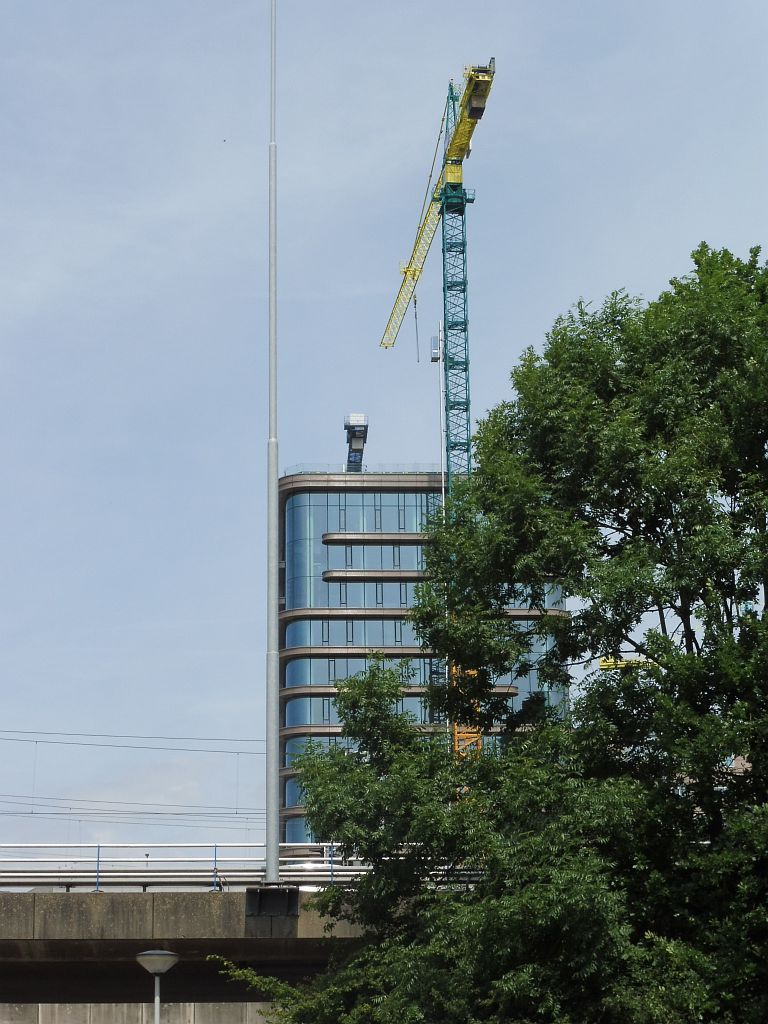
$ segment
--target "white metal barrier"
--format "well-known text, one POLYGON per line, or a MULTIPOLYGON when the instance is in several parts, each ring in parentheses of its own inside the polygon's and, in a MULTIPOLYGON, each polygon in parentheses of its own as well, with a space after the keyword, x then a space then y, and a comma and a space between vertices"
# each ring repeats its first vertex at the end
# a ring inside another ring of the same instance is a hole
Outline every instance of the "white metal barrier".
MULTIPOLYGON (((163 889, 223 891, 240 890, 263 883, 265 871, 265 844, 203 844, 0 844, 0 890, 53 889, 67 891, 100 891, 104 890, 149 891, 163 889)), ((280 844, 280 882, 291 885, 320 886, 347 882, 369 869, 359 861, 343 862, 333 844, 280 844)))

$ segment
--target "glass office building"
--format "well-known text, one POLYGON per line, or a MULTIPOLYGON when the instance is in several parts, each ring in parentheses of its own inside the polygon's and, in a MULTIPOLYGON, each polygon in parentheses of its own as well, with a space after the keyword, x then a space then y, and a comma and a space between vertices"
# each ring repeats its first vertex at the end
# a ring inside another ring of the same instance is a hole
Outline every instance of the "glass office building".
MULTIPOLYGON (((329 746, 343 741, 334 702, 337 681, 363 671, 372 652, 380 652, 395 665, 406 659, 412 671, 405 677, 400 707, 424 726, 439 727, 422 700, 430 679, 444 678, 444 664, 421 649, 407 616, 414 599, 414 586, 423 576, 423 550, 425 522, 440 504, 441 478, 437 472, 321 472, 309 470, 291 472, 280 479, 281 592, 280 627, 281 758, 281 826, 284 842, 306 842, 308 838, 293 761, 309 740, 329 746)), ((517 705, 538 685, 533 671, 523 679, 497 681, 510 687, 511 701, 517 705)))

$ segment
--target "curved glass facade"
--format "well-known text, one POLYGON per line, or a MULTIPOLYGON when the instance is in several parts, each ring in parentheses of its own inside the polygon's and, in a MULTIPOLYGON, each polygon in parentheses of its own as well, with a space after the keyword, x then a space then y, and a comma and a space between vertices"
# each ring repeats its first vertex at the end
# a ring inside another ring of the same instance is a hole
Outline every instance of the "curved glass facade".
MULTIPOLYGON (((285 701, 283 715, 283 727, 288 728, 313 725, 338 726, 340 722, 334 699, 329 696, 301 696, 285 701)), ((422 698, 418 696, 404 696, 397 703, 397 712, 411 715, 418 724, 429 724, 439 720, 431 715, 422 698)))
POLYGON ((308 831, 305 818, 303 816, 289 818, 285 821, 284 828, 284 841, 288 843, 307 843, 312 841, 309 831, 308 831))
POLYGON ((290 738, 285 741, 283 747, 283 766, 290 767, 293 763, 296 757, 303 753, 309 744, 325 749, 338 746, 347 749, 355 749, 355 744, 351 741, 337 735, 327 736, 318 736, 304 735, 290 738))
POLYGON ((303 802, 303 791, 300 785, 298 778, 294 776, 284 780, 283 793, 283 805, 287 808, 301 806, 303 802))
POLYGON ((335 726, 340 724, 336 707, 331 697, 311 697, 307 696, 292 698, 286 701, 283 710, 283 727, 288 728, 306 725, 318 725, 335 726))
MULTIPOLYGON (((385 652, 388 667, 398 666, 397 649, 419 646, 406 614, 415 601, 416 574, 424 570, 421 534, 440 503, 439 478, 428 488, 424 476, 414 479, 414 490, 357 489, 360 477, 337 490, 314 486, 286 497, 282 527, 283 555, 285 566, 282 607, 286 610, 327 609, 349 610, 343 617, 301 618, 285 624, 282 636, 282 729, 301 730, 302 725, 322 733, 283 737, 282 762, 287 768, 310 741, 328 747, 335 745, 348 746, 348 741, 329 731, 338 728, 339 720, 331 694, 289 696, 292 687, 335 687, 338 681, 365 671, 369 663, 366 657, 330 657, 322 648, 356 647, 385 652), (360 611, 398 610, 398 617, 361 618, 360 611), (291 658, 289 653, 296 648, 311 648, 312 656, 291 658), (369 573, 373 578, 344 578, 347 573, 369 573), (337 572, 341 579, 322 579, 337 572)), ((403 686, 423 686, 444 675, 443 663, 428 657, 408 658, 408 670, 403 672, 403 686)), ((283 838, 290 843, 311 841, 303 817, 285 817, 283 838)), ((399 709, 413 715, 415 722, 427 723, 430 716, 419 696, 403 694, 399 709)), ((300 806, 301 792, 295 777, 283 780, 282 805, 286 810, 300 806)))
MULTIPOLYGON (((283 683, 284 687, 311 686, 335 686, 339 680, 346 679, 366 671, 369 666, 369 660, 363 657, 353 658, 326 658, 313 656, 292 659, 285 664, 283 683)), ((404 686, 426 686, 432 681, 444 676, 444 664, 440 660, 426 657, 403 659, 405 663, 402 675, 404 686)), ((384 664, 386 668, 400 668, 401 662, 397 659, 385 659, 384 664)))
POLYGON ((291 592, 292 608, 367 608, 410 608, 415 600, 415 581, 392 582, 388 581, 339 581, 324 582, 321 578, 302 578, 295 580, 291 592))
MULTIPOLYGON (((365 656, 332 656, 329 649, 354 648, 383 652, 387 668, 399 665, 398 648, 420 647, 406 613, 414 604, 418 575, 424 568, 422 537, 429 517, 439 509, 440 475, 413 475, 413 489, 386 490, 390 481, 400 489, 407 476, 388 480, 386 474, 356 474, 349 477, 292 477, 286 487, 307 486, 302 492, 290 490, 283 506, 282 535, 284 566, 282 609, 302 616, 284 624, 281 647, 282 728, 299 734, 282 737, 282 765, 289 770, 309 742, 328 748, 350 746, 340 733, 333 693, 339 681, 364 672, 370 663, 365 656), (326 688, 325 692, 296 693, 298 687, 326 688), (302 609, 312 610, 319 618, 302 615, 302 609), (335 609, 338 618, 322 610, 335 609)), ((426 708, 423 697, 406 689, 445 682, 445 662, 422 655, 407 659, 398 709, 411 715, 417 725, 438 727, 433 731, 449 739, 438 718, 426 708)), ((545 649, 538 642, 528 657, 532 668, 518 678, 511 673, 494 681, 499 691, 514 686, 519 693, 508 698, 509 707, 518 712, 529 695, 541 693, 551 707, 568 698, 564 693, 541 688, 535 662, 545 649)), ((290 812, 301 808, 301 789, 294 775, 281 780, 285 842, 311 842, 303 815, 291 816, 290 812)), ((559 589, 553 585, 545 595, 544 608, 562 608, 559 589)), ((515 595, 515 604, 526 606, 524 590, 515 595)))
POLYGON ((408 543, 408 535, 423 532, 428 517, 437 507, 439 496, 434 492, 315 492, 295 494, 288 498, 285 509, 285 607, 289 609, 305 607, 407 607, 413 601, 412 582, 408 593, 398 582, 385 584, 325 582, 321 577, 325 571, 352 569, 375 571, 421 570, 423 566, 421 544, 408 543), (328 533, 403 534, 403 544, 383 544, 375 542, 375 536, 367 538, 365 543, 324 543, 323 535, 328 533))
POLYGON ((329 646, 334 647, 352 646, 373 648, 377 650, 395 646, 420 646, 410 622, 398 619, 301 619, 288 624, 285 629, 284 648, 329 646))

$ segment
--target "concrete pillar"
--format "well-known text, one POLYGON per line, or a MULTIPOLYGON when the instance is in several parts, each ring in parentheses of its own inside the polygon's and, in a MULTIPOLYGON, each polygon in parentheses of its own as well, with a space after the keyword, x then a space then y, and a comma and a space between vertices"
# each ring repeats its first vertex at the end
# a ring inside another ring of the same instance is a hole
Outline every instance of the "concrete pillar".
MULTIPOLYGON (((161 1024, 194 1024, 195 1003, 165 1003, 161 1002, 161 1024)), ((154 1004, 143 1004, 143 1017, 142 1024, 154 1024, 154 1004)))
POLYGON ((38 1024, 38 1004, 14 1004, 2 1003, 0 1006, 0 1024, 38 1024))
POLYGON ((246 1024, 263 1024, 267 1019, 267 1012, 271 1007, 271 1003, 265 1002, 255 1002, 247 1004, 246 1024))
POLYGON ((210 1003, 198 1003, 195 1007, 195 1013, 194 1024, 247 1024, 246 1009, 246 1003, 230 1003, 212 1002, 210 1003))
POLYGON ((90 1005, 90 1013, 89 1024, 142 1024, 142 1004, 132 1003, 101 1003, 90 1005))
POLYGON ((39 1014, 38 1018, 39 1024, 90 1024, 90 1004, 78 1003, 68 1003, 66 1004, 39 1004, 39 1014))

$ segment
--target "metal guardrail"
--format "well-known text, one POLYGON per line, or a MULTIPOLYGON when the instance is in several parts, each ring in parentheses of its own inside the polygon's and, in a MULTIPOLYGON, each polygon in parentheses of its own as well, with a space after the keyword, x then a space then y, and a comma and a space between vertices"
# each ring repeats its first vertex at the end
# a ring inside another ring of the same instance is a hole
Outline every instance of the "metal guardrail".
MULTIPOLYGON (((52 889, 67 891, 99 891, 110 890, 151 891, 164 889, 222 891, 239 890, 263 884, 265 875, 265 844, 226 844, 0 844, 0 890, 52 889)), ((343 862, 333 844, 280 844, 280 882, 291 885, 321 886, 347 883, 369 869, 360 862, 343 862)))

